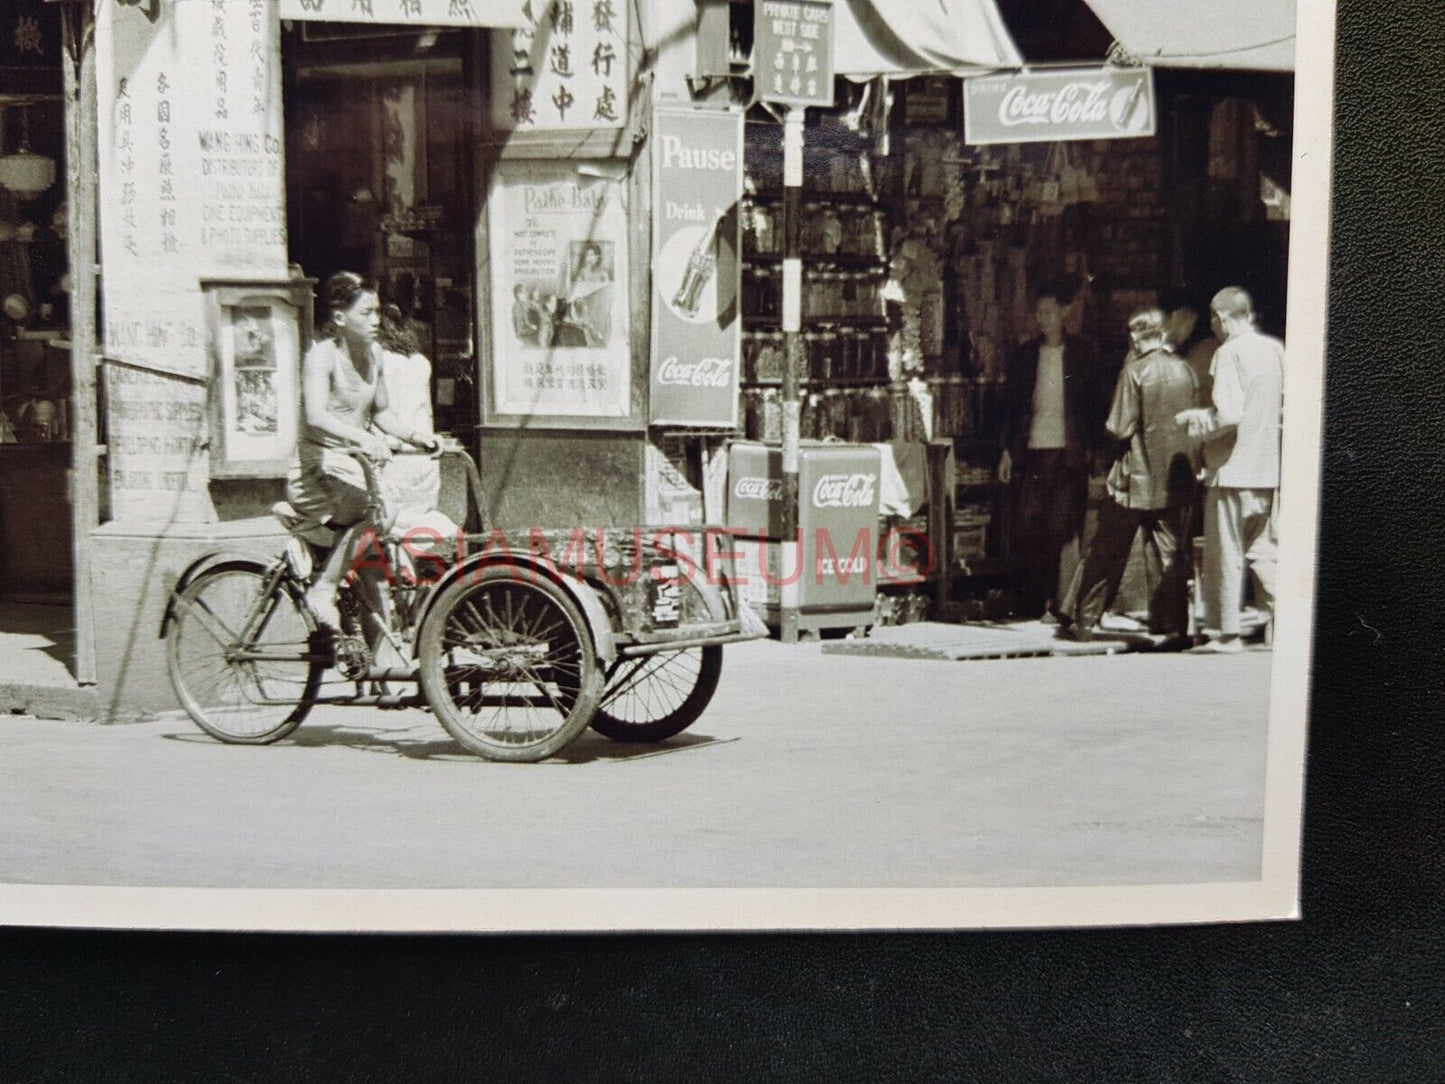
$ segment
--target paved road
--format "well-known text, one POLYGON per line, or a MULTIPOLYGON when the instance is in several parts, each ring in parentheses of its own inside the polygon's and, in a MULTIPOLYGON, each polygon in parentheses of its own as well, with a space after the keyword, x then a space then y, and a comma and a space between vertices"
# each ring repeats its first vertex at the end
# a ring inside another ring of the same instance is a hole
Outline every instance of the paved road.
POLYGON ((321 709, 286 743, 260 748, 221 746, 181 721, 117 726, 2 718, 6 783, 0 790, 0 882, 276 887, 1006 886, 1249 880, 1258 878, 1270 655, 1262 651, 1222 658, 1140 655, 956 663, 821 655, 818 646, 761 642, 729 647, 722 683, 711 708, 692 730, 662 747, 621 747, 589 732, 556 760, 540 765, 495 765, 461 753, 429 714, 321 709))

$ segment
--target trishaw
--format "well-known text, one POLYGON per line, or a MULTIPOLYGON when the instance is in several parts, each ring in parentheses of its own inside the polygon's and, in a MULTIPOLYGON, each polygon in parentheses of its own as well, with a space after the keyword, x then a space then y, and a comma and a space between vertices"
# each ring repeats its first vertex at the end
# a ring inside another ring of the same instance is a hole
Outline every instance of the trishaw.
MULTIPOLYGON (((161 626, 171 681, 182 706, 201 729, 225 743, 262 744, 285 738, 317 704, 429 709, 465 749, 491 760, 536 761, 554 755, 589 726, 616 741, 659 742, 692 725, 713 697, 721 670, 723 645, 767 635, 766 627, 737 596, 719 534, 701 527, 482 530, 480 478, 472 458, 454 443, 443 450, 465 472, 468 512, 454 538, 423 531, 376 531, 338 593, 342 629, 322 628, 304 594, 335 542, 335 534, 303 519, 284 501, 271 509, 291 535, 282 553, 269 562, 222 552, 207 553, 184 570, 168 602, 161 626), (381 592, 359 590, 356 570, 363 561, 376 565, 381 592)), ((386 523, 385 501, 375 465, 353 451, 366 476, 372 523, 386 523)))

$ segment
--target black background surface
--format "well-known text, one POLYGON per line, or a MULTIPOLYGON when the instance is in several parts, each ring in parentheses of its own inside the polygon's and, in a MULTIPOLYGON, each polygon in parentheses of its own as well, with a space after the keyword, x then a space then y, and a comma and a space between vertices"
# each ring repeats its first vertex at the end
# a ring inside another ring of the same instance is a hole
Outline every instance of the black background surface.
POLYGON ((1436 0, 1345 1, 1340 15, 1336 197, 1314 702, 1308 770, 1302 923, 1220 927, 976 934, 467 938, 237 936, 0 930, 0 1080, 318 1080, 458 1077, 477 1079, 1205 1080, 1417 1081, 1445 1079, 1442 810, 1441 436, 1445 436, 1445 339, 1441 336, 1445 202, 1445 7, 1436 0))

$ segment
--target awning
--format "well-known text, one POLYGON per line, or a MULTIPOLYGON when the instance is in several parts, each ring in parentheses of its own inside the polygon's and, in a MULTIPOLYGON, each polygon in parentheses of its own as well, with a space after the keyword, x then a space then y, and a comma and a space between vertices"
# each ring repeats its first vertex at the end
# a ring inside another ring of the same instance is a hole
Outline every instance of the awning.
POLYGON ((1237 69, 1267 71, 1294 71, 1295 61, 1296 0, 1164 0, 1086 0, 1102 23, 1126 51, 1147 64, 1163 67, 1237 69))
POLYGON ((280 18, 289 20, 350 23, 452 27, 523 27, 532 24, 523 13, 524 0, 379 0, 280 0, 280 18))
POLYGON ((879 75, 902 76, 929 73, 959 73, 1017 67, 1024 63, 993 0, 835 0, 835 73, 857 79, 879 75))

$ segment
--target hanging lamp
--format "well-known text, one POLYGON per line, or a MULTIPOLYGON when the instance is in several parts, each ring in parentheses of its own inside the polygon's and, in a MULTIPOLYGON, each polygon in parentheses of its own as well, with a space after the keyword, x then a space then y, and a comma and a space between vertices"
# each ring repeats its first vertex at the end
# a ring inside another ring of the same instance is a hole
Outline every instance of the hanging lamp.
POLYGON ((33 152, 30 147, 28 125, 28 107, 22 107, 21 118, 21 136, 19 148, 13 153, 0 155, 0 185, 11 191, 18 199, 32 199, 44 193, 54 184, 56 177, 56 164, 53 159, 33 152))

